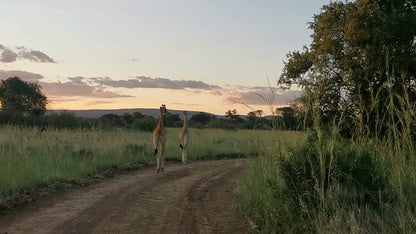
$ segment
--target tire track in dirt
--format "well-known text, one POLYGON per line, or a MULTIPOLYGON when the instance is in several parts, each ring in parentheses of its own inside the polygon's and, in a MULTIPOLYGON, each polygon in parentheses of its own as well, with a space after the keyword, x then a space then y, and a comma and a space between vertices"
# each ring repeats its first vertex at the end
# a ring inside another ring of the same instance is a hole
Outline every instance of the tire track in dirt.
POLYGON ((242 159, 199 162, 184 165, 174 164, 168 166, 164 172, 156 175, 153 169, 149 168, 98 183, 87 187, 53 195, 48 199, 34 203, 27 207, 0 217, 0 232, 13 233, 171 233, 243 233, 247 230, 247 225, 233 205, 236 197, 237 189, 236 177, 249 165, 248 160, 242 159))
POLYGON ((212 181, 219 177, 219 173, 215 172, 204 177, 192 186, 187 195, 185 201, 178 205, 184 206, 184 211, 179 228, 179 233, 196 233, 199 231, 206 233, 212 233, 207 222, 206 217, 199 217, 202 219, 198 220, 197 213, 198 206, 204 197, 207 192, 210 185, 211 185, 212 181))
POLYGON ((53 233, 91 233, 97 225, 107 219, 110 221, 116 217, 120 216, 125 210, 129 208, 136 199, 140 199, 140 195, 149 190, 157 183, 167 183, 170 181, 189 175, 189 170, 167 172, 164 176, 152 175, 146 178, 139 183, 135 183, 124 187, 115 192, 105 196, 93 205, 83 210, 81 214, 74 219, 69 220, 60 225, 51 232, 53 233))
POLYGON ((238 192, 235 186, 237 177, 241 172, 241 168, 234 167, 210 174, 195 183, 189 191, 184 201, 178 204, 186 207, 185 208, 181 221, 178 233, 244 233, 248 232, 247 226, 242 215, 238 211, 234 203, 238 192))

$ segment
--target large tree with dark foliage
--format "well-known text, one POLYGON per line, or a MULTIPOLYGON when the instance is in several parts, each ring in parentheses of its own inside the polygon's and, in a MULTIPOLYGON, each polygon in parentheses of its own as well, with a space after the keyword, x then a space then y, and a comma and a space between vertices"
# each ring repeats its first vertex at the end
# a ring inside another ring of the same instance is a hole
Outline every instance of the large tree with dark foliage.
POLYGON ((281 115, 281 119, 282 129, 287 130, 296 130, 300 129, 302 125, 300 123, 301 119, 297 116, 297 114, 296 110, 292 107, 288 107, 283 107, 277 108, 277 110, 281 115))
POLYGON ((278 84, 289 86, 293 84, 299 85, 305 90, 306 96, 301 100, 308 101, 304 106, 319 108, 322 119, 345 118, 353 118, 355 123, 360 123, 360 128, 365 127, 370 132, 379 127, 375 121, 377 116, 391 117, 395 115, 385 115, 389 110, 386 103, 390 102, 397 106, 404 97, 412 106, 416 101, 416 2, 412 0, 356 0, 354 1, 335 1, 323 7, 320 14, 315 15, 310 27, 313 31, 312 42, 309 47, 304 47, 302 51, 295 51, 288 53, 283 72, 278 84))
POLYGON ((228 118, 230 118, 232 123, 235 124, 242 123, 243 121, 243 120, 238 114, 237 110, 235 109, 231 110, 227 110, 229 111, 225 112, 225 116, 228 118))
POLYGON ((47 97, 41 92, 41 88, 39 84, 27 82, 22 80, 18 77, 13 77, 1 81, 0 88, 0 99, 2 106, 3 111, 24 114, 22 113, 27 113, 40 116, 44 114, 46 110, 47 101, 47 97))
POLYGON ((210 122, 210 120, 215 119, 215 116, 208 114, 209 113, 199 112, 201 113, 194 114, 190 119, 192 123, 197 123, 201 125, 202 126, 204 126, 210 122))

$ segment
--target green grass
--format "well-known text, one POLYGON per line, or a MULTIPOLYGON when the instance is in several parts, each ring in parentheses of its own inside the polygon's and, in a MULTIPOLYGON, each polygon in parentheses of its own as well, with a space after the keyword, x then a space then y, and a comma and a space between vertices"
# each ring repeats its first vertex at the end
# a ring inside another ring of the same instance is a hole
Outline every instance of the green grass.
MULTIPOLYGON (((274 138, 274 132, 270 131, 242 130, 231 130, 209 129, 190 129, 190 143, 188 153, 188 157, 190 160, 201 159, 214 159, 227 158, 246 157, 257 156, 264 148, 266 140, 274 138)), ((178 135, 180 129, 171 128, 167 130, 168 137, 166 157, 167 160, 181 160, 181 150, 179 146, 178 135)))
MULTIPOLYGON (((23 193, 58 184, 70 182, 76 183, 88 177, 93 177, 109 169, 132 167, 139 164, 144 164, 156 161, 153 155, 152 133, 129 130, 115 130, 111 131, 93 130, 50 130, 41 133, 37 129, 6 126, 0 128, 0 206, 7 206, 10 198, 23 193)), ((229 131, 210 129, 190 129, 191 136, 189 145, 188 160, 229 158, 255 156, 262 152, 265 140, 274 138, 271 131, 261 131, 245 130, 229 131)), ((181 161, 181 151, 178 138, 179 128, 168 128, 167 133, 167 142, 165 154, 166 161, 181 161)))
POLYGON ((0 198, 4 199, 15 194, 45 186, 49 184, 59 182, 76 181, 84 177, 93 176, 104 170, 115 167, 126 166, 149 161, 151 157, 145 153, 148 148, 145 138, 148 134, 137 132, 122 132, 114 131, 110 132, 92 131, 77 131, 61 130, 59 131, 51 130, 41 133, 35 129, 31 129, 8 127, 2 127, 0 131, 0 198))
POLYGON ((239 205, 247 217, 254 233, 416 233, 416 161, 414 147, 409 143, 404 147, 395 147, 393 141, 389 140, 378 141, 373 139, 347 140, 329 133, 322 134, 320 140, 316 133, 311 132, 307 138, 300 138, 297 142, 293 141, 288 144, 281 144, 278 140, 274 142, 275 147, 271 148, 259 157, 254 165, 240 180, 240 190, 239 205))
POLYGON ((283 230, 291 232, 298 223, 294 216, 290 215, 288 200, 282 196, 282 190, 285 184, 280 175, 279 167, 280 163, 280 158, 289 153, 287 149, 293 146, 298 145, 305 139, 305 134, 293 132, 292 136, 277 133, 274 139, 268 139, 268 145, 259 157, 255 161, 252 167, 240 178, 239 185, 240 192, 239 197, 239 206, 246 215, 253 232, 270 233, 284 233, 283 230))

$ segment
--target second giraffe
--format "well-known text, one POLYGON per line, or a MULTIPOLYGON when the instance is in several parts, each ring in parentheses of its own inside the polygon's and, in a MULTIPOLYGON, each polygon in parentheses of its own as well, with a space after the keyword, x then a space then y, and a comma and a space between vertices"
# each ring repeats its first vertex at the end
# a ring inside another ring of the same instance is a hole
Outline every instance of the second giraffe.
POLYGON ((179 133, 179 138, 180 146, 182 149, 182 163, 186 163, 187 159, 187 154, 189 138, 189 131, 187 125, 187 112, 185 111, 183 112, 184 124, 183 122, 183 127, 179 133))

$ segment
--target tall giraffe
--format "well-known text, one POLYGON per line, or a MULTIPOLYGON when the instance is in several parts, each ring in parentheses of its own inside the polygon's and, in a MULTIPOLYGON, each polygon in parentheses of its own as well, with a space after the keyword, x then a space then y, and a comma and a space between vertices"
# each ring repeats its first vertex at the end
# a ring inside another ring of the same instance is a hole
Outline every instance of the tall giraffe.
POLYGON ((183 122, 183 127, 179 133, 179 138, 180 146, 182 149, 182 162, 185 163, 186 163, 187 159, 187 154, 189 138, 189 131, 187 125, 187 113, 185 110, 183 113, 184 124, 183 122))
POLYGON ((164 169, 164 153, 166 141, 166 130, 163 126, 163 116, 166 112, 166 107, 163 103, 160 108, 159 121, 157 126, 153 133, 153 145, 155 149, 154 151, 154 155, 157 155, 157 172, 158 174, 160 170, 163 171, 164 169))

